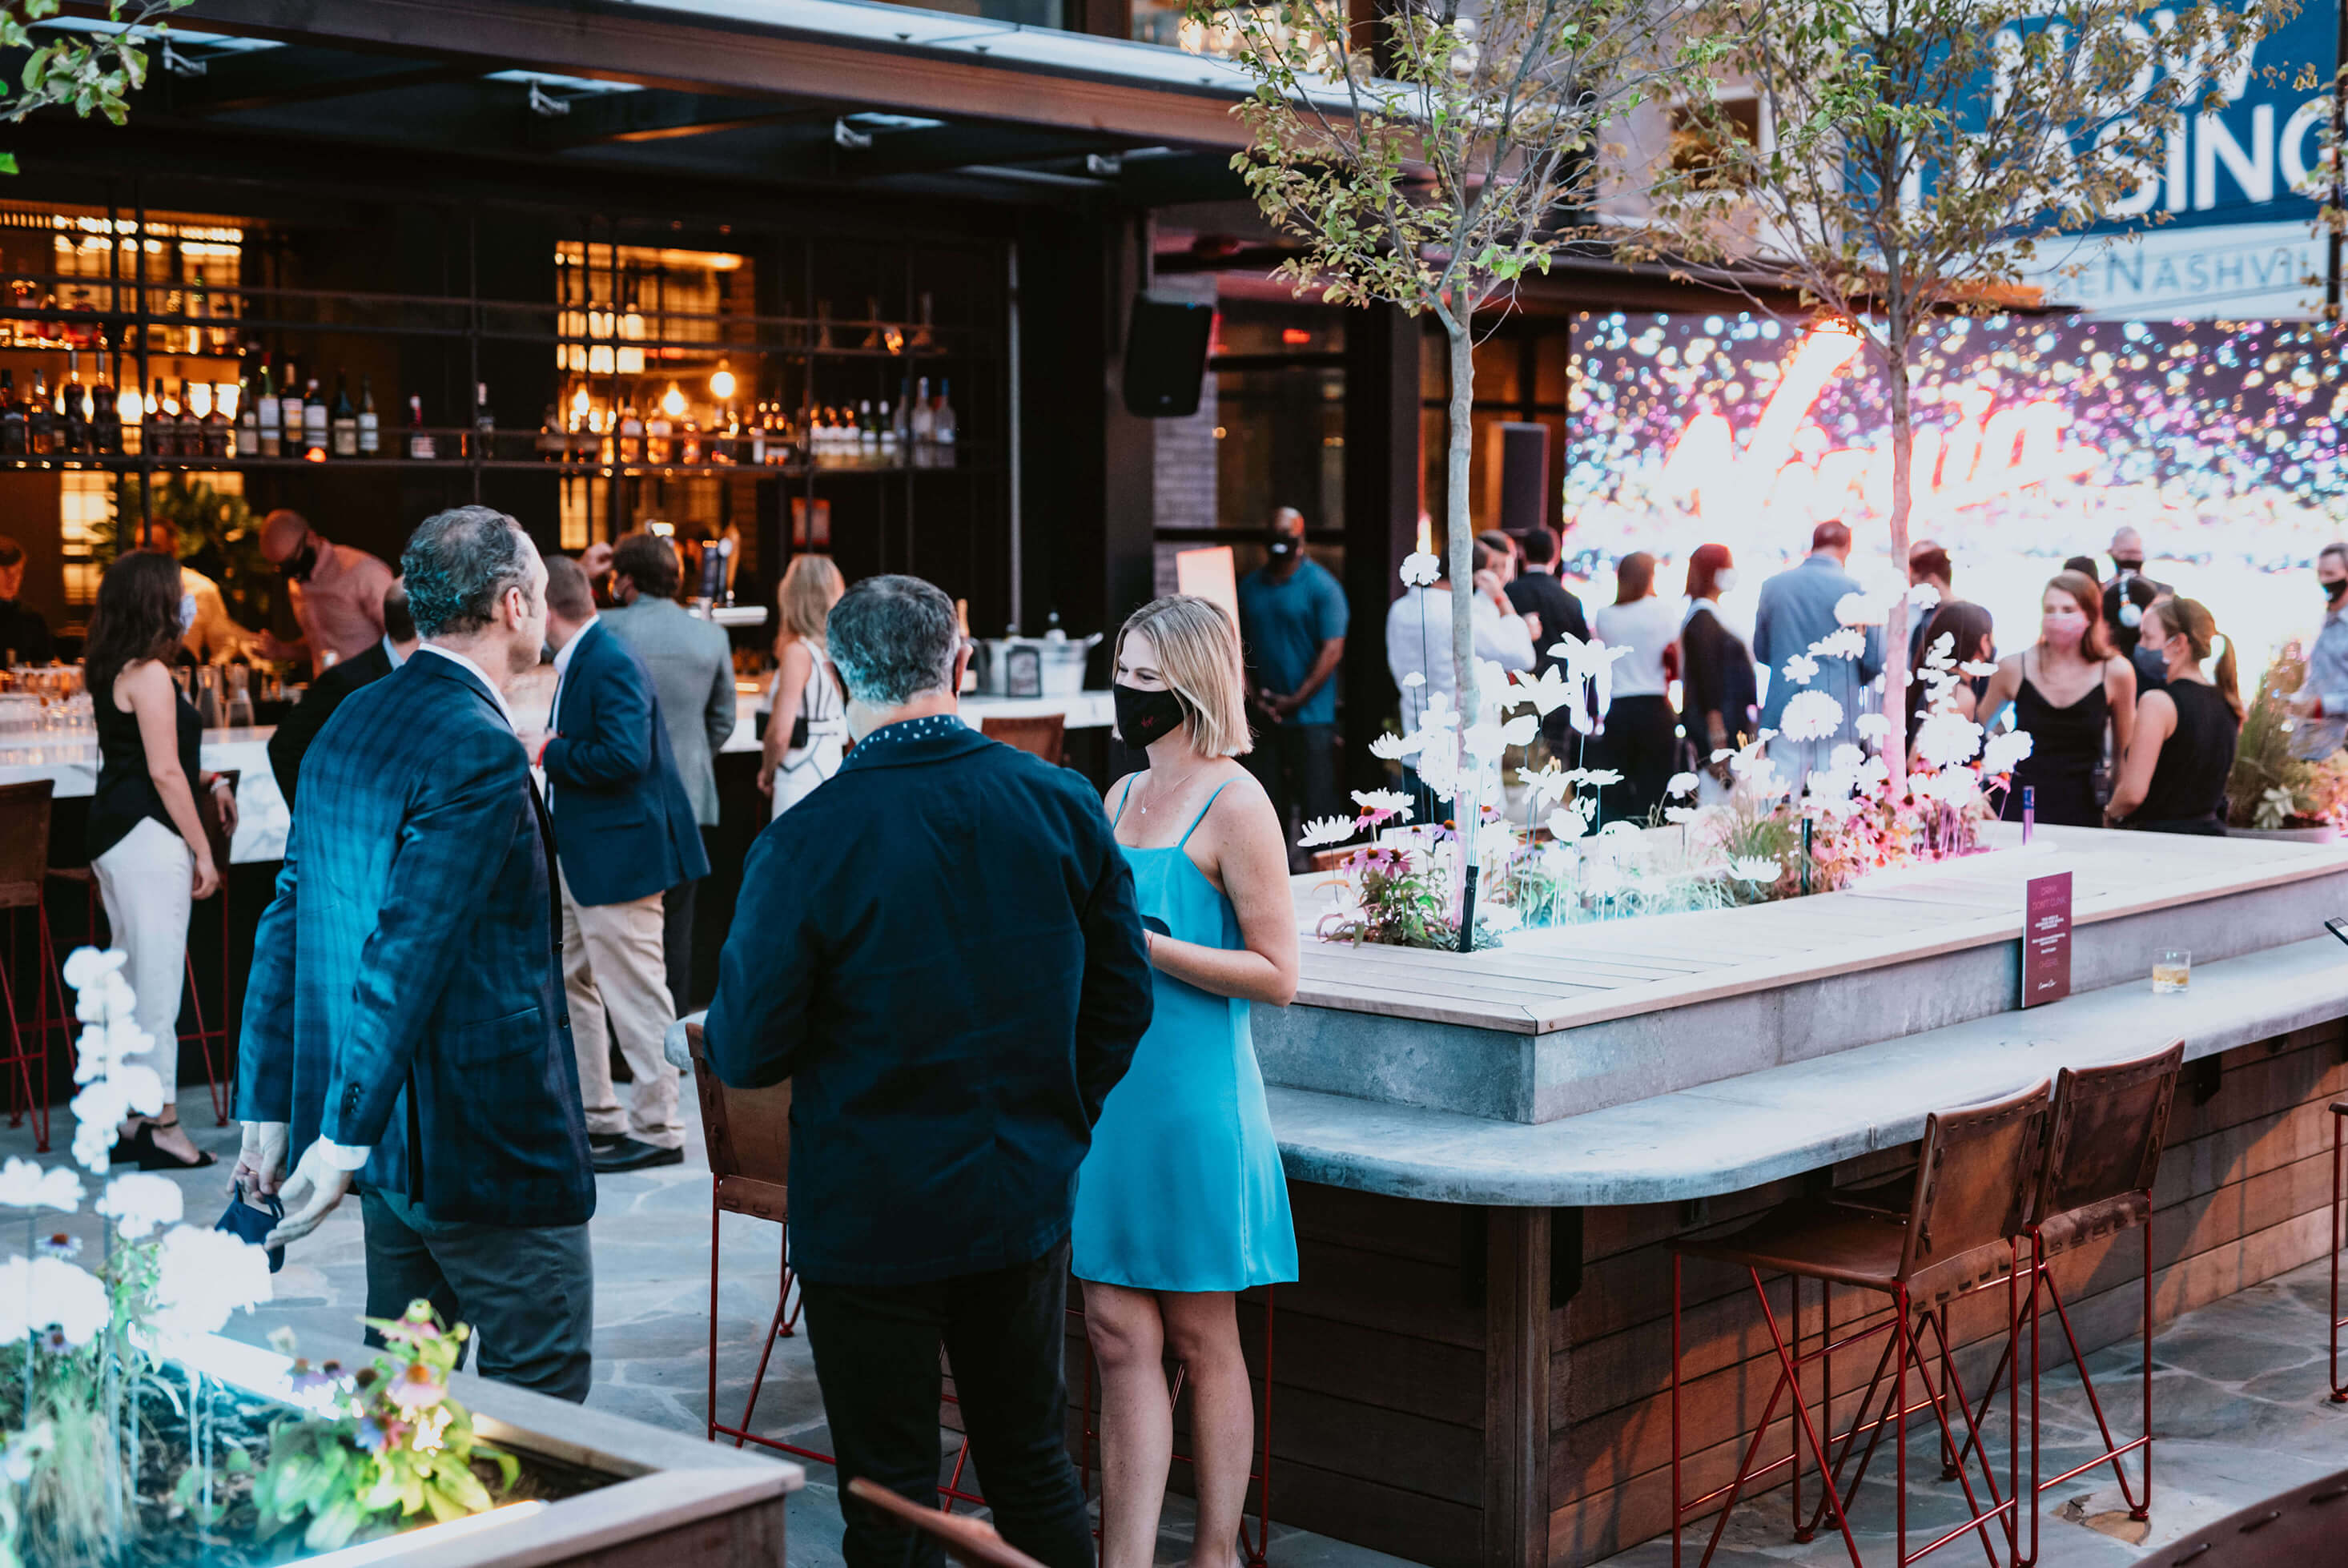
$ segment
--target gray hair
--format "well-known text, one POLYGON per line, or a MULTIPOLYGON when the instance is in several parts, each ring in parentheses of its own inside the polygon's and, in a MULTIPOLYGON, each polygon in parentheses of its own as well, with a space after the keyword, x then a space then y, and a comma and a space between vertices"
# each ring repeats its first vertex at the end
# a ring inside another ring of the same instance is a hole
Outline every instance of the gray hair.
POLYGON ((911 575, 887 574, 865 579, 850 588, 831 609, 827 622, 826 647, 852 699, 875 708, 901 707, 919 693, 949 690, 961 636, 954 603, 936 586, 911 575))
POLYGON ((426 638, 474 632, 489 625, 506 591, 518 588, 528 592, 534 548, 514 518, 486 506, 468 505, 436 513, 418 525, 405 546, 400 570, 407 585, 409 611, 419 634, 426 638))

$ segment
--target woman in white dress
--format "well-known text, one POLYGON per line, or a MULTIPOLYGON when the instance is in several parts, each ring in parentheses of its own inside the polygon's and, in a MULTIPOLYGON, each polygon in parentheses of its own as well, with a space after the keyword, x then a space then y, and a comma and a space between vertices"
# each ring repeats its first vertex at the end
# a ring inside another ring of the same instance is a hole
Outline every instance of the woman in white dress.
POLYGON ((830 608, 844 594, 844 580, 829 556, 804 553, 792 559, 778 590, 779 631, 777 645, 778 667, 767 694, 769 712, 757 783, 772 798, 772 815, 778 816, 838 771, 848 741, 842 694, 826 665, 825 627, 830 608))

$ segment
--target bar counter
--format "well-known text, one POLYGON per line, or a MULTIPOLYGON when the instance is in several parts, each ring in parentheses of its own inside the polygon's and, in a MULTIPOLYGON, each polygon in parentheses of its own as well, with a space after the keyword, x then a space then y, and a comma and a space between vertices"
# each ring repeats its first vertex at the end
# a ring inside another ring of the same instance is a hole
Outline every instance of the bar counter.
MULTIPOLYGON (((1253 1015, 1298 1229, 1303 1277, 1278 1291, 1272 1428, 1273 1518, 1426 1563, 1572 1568, 1664 1532, 1669 1518, 1670 1242, 1827 1186, 1875 1179, 1910 1166, 1927 1114, 2025 1088, 2061 1068, 2137 1057, 2182 1037, 2188 1057, 2150 1226, 2081 1247, 2055 1266, 2083 1345, 2091 1350, 2135 1334, 2148 1236, 2158 1321, 2323 1255, 2330 1179, 2329 1103, 2348 1091, 2348 959, 2320 923, 2348 909, 2348 851, 2332 846, 2044 829, 2028 851, 1996 829, 1996 852, 1808 900, 1526 934, 1501 951, 1464 955, 1305 942, 1298 1004, 1253 1015), (2074 874, 2073 995, 2018 1012, 2023 882, 2055 870, 2074 874), (2194 949, 2191 989, 2178 996, 2150 992, 2151 958, 2170 945, 2194 949)), ((1742 1272, 1690 1263, 1682 1357, 1691 1496, 1725 1481, 1777 1369, 1742 1272)), ((1979 1377, 2003 1332, 2002 1292, 1954 1309, 1961 1365, 1979 1377)), ((1835 1420, 1847 1424, 1872 1357, 1836 1362, 1835 1420)), ((1866 1323, 1874 1299, 1837 1290, 1837 1332, 1866 1323)), ((1298 878, 1300 918, 1310 930, 1328 879, 1298 878)), ((1241 1330, 1261 1374, 1264 1317, 1243 1303, 1241 1330)), ((1813 1338, 1820 1327, 1816 1293, 1806 1292, 1797 1321, 1813 1338)), ((1787 1451, 1782 1406, 1764 1452, 1787 1451)))

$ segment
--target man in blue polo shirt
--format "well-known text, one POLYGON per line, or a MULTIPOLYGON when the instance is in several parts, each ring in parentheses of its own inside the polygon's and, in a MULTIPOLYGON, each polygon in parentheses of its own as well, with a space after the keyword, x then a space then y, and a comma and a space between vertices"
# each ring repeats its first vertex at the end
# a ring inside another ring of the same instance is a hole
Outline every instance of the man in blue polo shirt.
POLYGON ((1304 554, 1304 518, 1292 508, 1277 512, 1267 539, 1268 562, 1240 581, 1237 590, 1251 692, 1262 731, 1249 758, 1293 840, 1297 821, 1337 813, 1334 672, 1342 659, 1348 620, 1348 605, 1336 577, 1304 554))

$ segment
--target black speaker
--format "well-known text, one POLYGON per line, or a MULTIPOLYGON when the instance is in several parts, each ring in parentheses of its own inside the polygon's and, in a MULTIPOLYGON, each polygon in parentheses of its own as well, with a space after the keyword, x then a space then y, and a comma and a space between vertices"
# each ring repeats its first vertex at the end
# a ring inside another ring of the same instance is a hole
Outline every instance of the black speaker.
POLYGON ((1126 345, 1123 392, 1128 412, 1141 418, 1181 418, 1195 414, 1199 409, 1215 311, 1210 304, 1166 302, 1137 294, 1133 303, 1126 345))
POLYGON ((1498 527, 1519 536, 1546 523, 1548 515, 1549 428, 1540 424, 1509 422, 1499 425, 1502 445, 1498 527))

